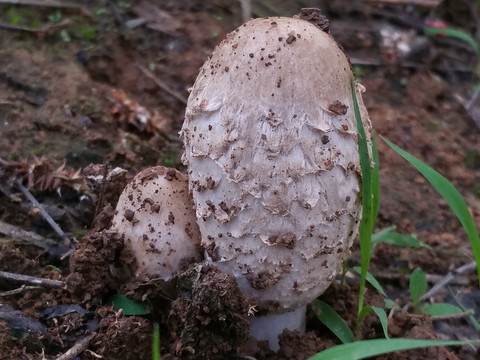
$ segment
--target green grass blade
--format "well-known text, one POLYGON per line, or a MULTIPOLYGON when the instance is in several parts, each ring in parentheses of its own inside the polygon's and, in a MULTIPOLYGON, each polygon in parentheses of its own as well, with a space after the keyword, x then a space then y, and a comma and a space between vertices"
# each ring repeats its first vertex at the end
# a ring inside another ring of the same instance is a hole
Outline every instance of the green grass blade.
POLYGON ((375 312, 375 313, 379 319, 384 333, 385 338, 389 338, 388 333, 388 319, 385 310, 381 308, 372 306, 367 306, 363 307, 358 318, 358 321, 363 322, 364 318, 371 312, 375 312))
POLYGON ((383 308, 371 306, 372 309, 376 314, 380 321, 384 334, 385 338, 389 339, 388 332, 388 318, 386 313, 384 309, 383 308))
POLYGON ((428 340, 406 339, 375 339, 373 340, 365 340, 336 346, 323 351, 309 358, 308 360, 354 360, 363 359, 374 356, 380 355, 397 351, 436 346, 453 346, 468 345, 477 341, 442 341, 428 340))
POLYGON ((115 311, 122 309, 123 313, 128 316, 132 316, 145 315, 150 312, 148 307, 145 303, 137 302, 131 299, 124 295, 117 294, 110 297, 108 302, 112 304, 115 311))
POLYGON ((427 36, 444 35, 461 40, 467 42, 471 46, 478 56, 480 55, 480 49, 478 44, 474 38, 469 34, 463 31, 455 29, 448 28, 444 29, 433 27, 428 27, 425 29, 425 33, 427 36))
POLYGON ((427 286, 427 281, 426 276, 420 268, 416 268, 411 275, 410 280, 409 286, 410 294, 412 301, 415 306, 418 306, 420 297, 426 292, 427 286))
POLYGON ((463 226, 468 236, 472 249, 477 267, 478 280, 480 278, 480 242, 479 235, 472 217, 464 200, 462 197, 452 184, 440 174, 424 163, 415 157, 409 154, 385 138, 381 137, 392 149, 409 162, 431 183, 449 205, 463 226))
POLYGON ((378 151, 374 134, 372 132, 372 156, 374 163, 374 167, 371 171, 372 175, 372 186, 373 206, 372 204, 373 209, 372 234, 373 232, 373 228, 375 225, 378 216, 380 201, 380 190, 379 167, 379 160, 378 151))
MULTIPOLYGON (((382 295, 385 297, 387 297, 386 293, 385 292, 380 284, 377 280, 371 273, 367 272, 366 277, 366 281, 382 295)), ((358 266, 357 266, 353 268, 356 273, 361 274, 361 268, 358 266)))
POLYGON ((159 360, 161 359, 160 350, 160 338, 159 325, 158 323, 154 323, 153 329, 152 342, 152 360, 159 360))
POLYGON ((394 232, 379 232, 372 235, 372 244, 375 245, 380 242, 387 243, 398 246, 403 247, 410 247, 416 249, 422 247, 430 249, 430 246, 420 241, 415 234, 408 235, 394 232))
MULTIPOLYGON (((352 76, 351 83, 354 111, 358 133, 358 143, 361 169, 362 173, 362 217, 359 230, 360 249, 361 257, 361 265, 360 284, 358 306, 358 313, 359 315, 363 307, 363 299, 367 270, 369 266, 371 245, 371 237, 374 225, 374 206, 372 196, 372 185, 373 185, 371 164, 366 135, 361 116, 356 94, 355 82, 352 76)), ((357 321, 357 334, 361 323, 357 321)))
POLYGON ((421 305, 421 310, 430 316, 441 316, 461 313, 462 311, 459 307, 446 303, 435 303, 433 304, 426 304, 422 306, 421 305))
POLYGON ((312 308, 316 315, 319 320, 339 338, 342 343, 349 343, 354 341, 354 336, 352 332, 348 326, 345 322, 336 311, 327 304, 320 300, 316 299, 311 304, 312 308))

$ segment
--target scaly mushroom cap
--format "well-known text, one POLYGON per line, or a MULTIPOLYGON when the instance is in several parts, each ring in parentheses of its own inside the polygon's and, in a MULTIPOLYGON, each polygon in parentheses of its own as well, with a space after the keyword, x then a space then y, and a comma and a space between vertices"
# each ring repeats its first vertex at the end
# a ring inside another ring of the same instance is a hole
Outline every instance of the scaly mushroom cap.
POLYGON ((137 267, 136 271, 137 275, 143 273, 153 276, 159 276, 168 281, 178 272, 185 269, 188 265, 201 260, 200 236, 193 207, 193 201, 188 189, 188 177, 174 169, 158 166, 143 170, 130 181, 120 196, 112 223, 112 229, 124 235, 125 247, 132 252, 136 259, 137 267))
MULTIPOLYGON (((182 133, 185 143, 184 161, 187 166, 203 245, 212 261, 222 270, 236 276, 242 291, 256 298, 261 306, 272 311, 282 312, 304 305, 322 293, 329 285, 349 253, 349 249, 357 232, 361 214, 360 187, 361 176, 350 78, 351 70, 348 59, 330 35, 306 20, 276 17, 251 20, 228 35, 202 67, 189 97, 182 133)), ((357 95, 365 127, 369 133, 371 126, 357 86, 357 95)))

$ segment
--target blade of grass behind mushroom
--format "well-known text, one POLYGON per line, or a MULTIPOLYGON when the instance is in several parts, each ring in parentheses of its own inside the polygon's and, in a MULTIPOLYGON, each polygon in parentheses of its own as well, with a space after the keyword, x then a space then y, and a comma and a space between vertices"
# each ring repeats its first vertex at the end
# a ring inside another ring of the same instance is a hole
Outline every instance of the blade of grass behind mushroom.
POLYGON ((461 223, 466 232, 471 245, 475 261, 476 261, 478 278, 480 279, 480 240, 477 229, 471 214, 464 199, 452 184, 444 177, 439 173, 423 162, 400 148, 387 139, 383 137, 382 138, 393 150, 416 168, 433 186, 440 194, 449 205, 461 223))
POLYGON ((385 354, 397 351, 437 346, 457 346, 475 343, 478 341, 444 341, 428 340, 406 339, 376 339, 372 340, 364 340, 336 346, 323 351, 309 358, 308 360, 353 360, 369 358, 370 357, 385 354))
MULTIPOLYGON (((378 177, 379 176, 378 169, 375 170, 371 168, 371 164, 366 135, 361 116, 357 100, 355 83, 352 76, 351 82, 354 110, 359 136, 358 142, 360 161, 362 173, 362 217, 360 225, 359 234, 361 258, 361 269, 358 308, 356 336, 360 337, 361 326, 360 317, 363 307, 363 296, 368 268, 370 260, 371 237, 375 223, 376 215, 378 211, 378 203, 379 191, 378 186, 379 182, 378 177)), ((372 153, 376 152, 374 140, 372 142, 372 153)), ((374 138, 372 132, 372 139, 374 138)))

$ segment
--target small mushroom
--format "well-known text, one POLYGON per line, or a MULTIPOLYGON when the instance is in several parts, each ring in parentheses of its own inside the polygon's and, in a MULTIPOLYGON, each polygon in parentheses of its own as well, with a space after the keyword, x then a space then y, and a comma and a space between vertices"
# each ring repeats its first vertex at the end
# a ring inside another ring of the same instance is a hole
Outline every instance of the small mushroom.
POLYGON ((135 270, 137 275, 144 274, 161 277, 166 281, 172 278, 190 264, 201 260, 200 236, 193 207, 193 202, 188 187, 188 180, 187 176, 174 169, 158 166, 143 170, 130 181, 120 196, 112 223, 112 229, 124 235, 126 249, 130 250, 136 260, 137 266, 135 270))
MULTIPOLYGON (((361 214, 360 184, 361 176, 351 85, 351 69, 349 60, 314 13, 310 11, 309 21, 299 18, 274 17, 251 20, 229 34, 217 47, 202 67, 189 96, 182 133, 185 144, 184 162, 187 166, 203 246, 210 261, 223 271, 235 275, 242 291, 258 300, 258 309, 270 314, 253 321, 251 333, 259 339, 268 339, 272 348, 278 347, 277 335, 285 328, 300 328, 304 326, 305 306, 323 292, 332 282, 350 251, 350 247, 357 233, 361 214), (273 318, 279 319, 279 326, 272 325, 273 318)), ((370 134, 371 125, 360 95, 363 86, 356 84, 356 91, 365 127, 370 134)))

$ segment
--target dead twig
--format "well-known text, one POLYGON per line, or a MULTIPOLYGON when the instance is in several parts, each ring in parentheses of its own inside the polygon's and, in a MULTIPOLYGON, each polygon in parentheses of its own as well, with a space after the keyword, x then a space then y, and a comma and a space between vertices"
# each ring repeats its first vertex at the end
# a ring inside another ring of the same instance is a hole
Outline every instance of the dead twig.
POLYGON ((96 333, 92 333, 92 334, 86 336, 75 343, 74 346, 62 355, 56 358, 56 360, 72 360, 75 358, 85 350, 96 335, 96 333))
POLYGON ((33 244, 47 251, 52 245, 56 244, 56 242, 50 239, 45 238, 40 235, 33 232, 27 231, 22 229, 18 227, 4 222, 0 220, 0 234, 3 234, 5 236, 14 238, 19 239, 25 242, 33 244))
POLYGON ((413 5, 425 7, 429 8, 436 7, 444 0, 367 0, 367 2, 374 3, 392 4, 409 5, 413 5))
POLYGON ((458 319, 468 317, 472 315, 472 312, 470 311, 465 311, 463 312, 451 314, 442 315, 430 316, 431 320, 439 320, 458 319))
POLYGON ((243 22, 247 22, 252 16, 251 5, 251 0, 239 0, 241 8, 242 16, 242 20, 243 22))
MULTIPOLYGON (((382 273, 373 273, 372 275, 376 278, 382 280, 402 280, 409 281, 411 276, 408 274, 383 273, 382 273)), ((427 283, 434 284, 440 281, 444 278, 442 275, 430 274, 426 274, 427 283)), ((467 278, 458 278, 454 279, 454 284, 463 286, 468 285, 469 281, 467 278)))
POLYGON ((450 271, 447 275, 443 277, 428 291, 424 295, 420 297, 419 301, 421 302, 428 299, 439 292, 443 288, 454 280, 459 275, 470 272, 476 269, 476 265, 475 260, 469 263, 462 266, 457 269, 450 271))
POLYGON ((19 288, 8 291, 0 292, 0 297, 5 297, 14 295, 27 291, 34 290, 42 288, 38 286, 29 286, 23 285, 19 288))
POLYGON ((136 67, 146 76, 155 82, 157 86, 175 98, 179 101, 184 105, 187 105, 187 100, 185 97, 173 90, 164 82, 156 76, 150 71, 141 65, 136 63, 136 67))
POLYGON ((470 111, 477 101, 479 100, 480 96, 480 86, 475 92, 469 101, 466 103, 465 108, 468 111, 470 111))
POLYGON ((0 0, 0 4, 20 5, 29 6, 49 7, 56 8, 60 8, 77 9, 81 11, 85 15, 89 17, 93 17, 93 14, 86 8, 84 6, 68 2, 68 1, 43 0, 0 0))
POLYGON ((20 190, 24 195, 40 212, 42 216, 48 223, 56 233, 60 236, 63 241, 65 246, 70 246, 70 240, 63 231, 45 210, 42 205, 38 202, 28 189, 23 186, 17 179, 14 183, 20 190))
POLYGON ((67 286, 65 282, 62 281, 43 278, 25 275, 13 273, 2 271, 0 271, 0 278, 7 280, 24 283, 25 284, 35 285, 44 287, 53 288, 59 288, 66 289, 67 286))
POLYGON ((32 33, 42 36, 55 30, 69 26, 71 22, 68 18, 58 23, 49 23, 40 28, 34 28, 26 26, 18 25, 13 25, 2 22, 0 22, 0 29, 8 30, 13 31, 20 31, 32 33))

